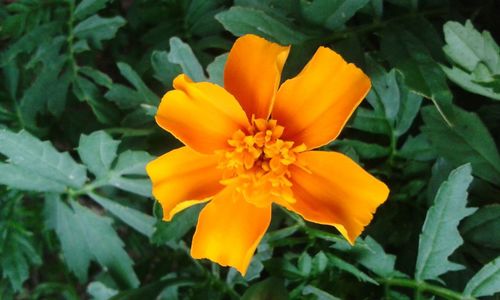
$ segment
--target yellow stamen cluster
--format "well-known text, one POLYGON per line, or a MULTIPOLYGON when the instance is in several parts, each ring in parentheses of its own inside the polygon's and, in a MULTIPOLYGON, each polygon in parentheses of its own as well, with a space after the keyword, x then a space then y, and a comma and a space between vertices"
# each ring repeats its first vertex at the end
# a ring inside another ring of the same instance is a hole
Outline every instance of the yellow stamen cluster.
POLYGON ((298 153, 307 150, 304 144, 294 147, 294 142, 280 139, 284 131, 284 127, 277 125, 277 120, 253 119, 251 127, 246 132, 239 130, 233 134, 232 138, 228 140, 229 150, 224 151, 219 165, 224 171, 222 184, 235 186, 237 192, 241 193, 246 200, 258 206, 265 206, 272 202, 279 202, 283 200, 289 202, 294 202, 291 189, 290 174, 288 167, 296 161, 298 153))

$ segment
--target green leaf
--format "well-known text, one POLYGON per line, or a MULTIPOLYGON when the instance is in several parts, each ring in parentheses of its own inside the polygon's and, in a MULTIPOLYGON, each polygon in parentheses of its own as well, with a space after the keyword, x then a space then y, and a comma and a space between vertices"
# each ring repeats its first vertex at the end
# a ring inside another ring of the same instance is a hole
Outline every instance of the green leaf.
POLYGON ((87 293, 94 298, 91 299, 94 300, 108 300, 112 298, 114 296, 118 294, 118 291, 107 286, 101 282, 97 281, 92 281, 87 287, 87 293))
POLYGON ((359 280, 363 282, 368 282, 373 284, 378 285, 377 281, 376 281, 353 265, 347 262, 336 256, 329 254, 327 254, 330 264, 341 270, 346 272, 349 273, 354 276, 359 280))
POLYGON ((122 62, 118 62, 117 65, 121 75, 125 77, 135 88, 141 97, 142 99, 142 103, 157 105, 159 103, 159 99, 157 95, 149 89, 136 72, 127 64, 122 62))
POLYGON ((285 45, 292 44, 297 44, 302 42, 307 38, 304 34, 293 29, 290 24, 284 23, 260 10, 245 7, 233 6, 228 10, 217 14, 215 17, 219 22, 221 22, 225 29, 237 36, 252 33, 263 37, 269 40, 275 41, 285 45))
POLYGON ((124 287, 137 287, 139 283, 138 279, 132 267, 133 262, 123 248, 124 244, 112 227, 110 220, 95 214, 87 208, 82 206, 76 202, 71 202, 74 212, 74 216, 71 220, 76 223, 82 233, 79 237, 84 240, 93 255, 100 265, 106 267, 117 282, 124 287))
POLYGON ((391 63, 395 67, 402 72, 406 85, 414 92, 431 100, 437 108, 442 116, 450 123, 449 119, 452 99, 452 95, 447 85, 445 75, 439 66, 433 59, 428 50, 417 37, 408 31, 397 28, 384 31, 382 35, 381 44, 382 51, 384 55, 391 63))
POLYGON ((356 257, 357 261, 365 267, 377 275, 383 277, 387 278, 400 272, 395 271, 395 266, 396 256, 387 254, 379 243, 369 236, 367 236, 364 241, 366 247, 360 247, 353 253, 356 257))
POLYGON ((171 63, 179 65, 182 69, 183 73, 187 74, 192 80, 196 82, 207 81, 205 74, 201 65, 188 44, 185 43, 177 37, 172 37, 170 40, 170 50, 168 55, 168 59, 171 63))
POLYGON ((167 222, 158 221, 152 240, 155 244, 160 245, 171 241, 176 242, 181 239, 184 235, 196 225, 198 218, 198 216, 202 208, 202 205, 196 205, 177 214, 174 217, 171 221, 167 222))
POLYGON ((453 127, 449 127, 441 118, 435 108, 429 107, 422 108, 422 114, 425 125, 422 129, 438 154, 444 157, 456 166, 465 163, 470 162, 473 168, 474 175, 500 186, 500 156, 493 139, 481 120, 475 113, 465 111, 457 107, 453 107, 454 119, 454 123, 453 127))
POLYGON ((125 25, 126 21, 121 17, 117 16, 110 18, 104 18, 97 15, 93 15, 77 24, 74 29, 74 34, 76 38, 81 39, 86 39, 92 44, 99 49, 103 48, 102 47, 102 41, 112 39, 116 34, 119 28, 125 25))
POLYGON ((8 158, 10 163, 24 170, 33 172, 35 174, 44 177, 48 180, 54 181, 61 184, 76 188, 81 187, 86 179, 86 170, 84 166, 76 163, 68 153, 60 153, 48 142, 42 142, 27 132, 23 131, 16 133, 6 130, 0 130, 0 152, 8 158))
POLYGON ((444 52, 453 63, 470 72, 474 71, 479 63, 484 63, 492 73, 500 74, 500 49, 488 31, 483 31, 482 34, 474 28, 470 20, 466 20, 465 26, 457 22, 451 21, 444 24, 443 28, 446 44, 443 48, 444 52))
POLYGON ((119 219, 140 233, 144 235, 149 238, 153 235, 156 219, 139 211, 126 206, 124 206, 114 201, 98 195, 94 193, 87 194, 95 201, 112 214, 119 219))
POLYGON ((151 55, 151 65, 154 71, 154 77, 166 86, 171 86, 173 79, 179 74, 183 71, 180 66, 171 62, 168 57, 169 56, 168 52, 164 51, 154 51, 151 55))
POLYGON ((80 157, 90 171, 95 174, 98 178, 104 176, 108 173, 112 163, 116 157, 118 146, 120 142, 112 139, 108 134, 103 131, 98 131, 88 135, 81 134, 78 150, 77 148, 80 157))
POLYGON ((391 129, 390 125, 387 121, 386 117, 380 114, 375 114, 372 110, 362 107, 358 107, 355 113, 353 120, 347 125, 353 128, 364 131, 377 134, 383 134, 389 136, 391 133, 391 129))
POLYGON ((444 71, 448 78, 456 84, 463 88, 463 89, 472 93, 478 94, 492 99, 500 100, 500 93, 494 91, 493 87, 487 87, 483 84, 478 83, 474 82, 474 76, 470 73, 464 71, 460 68, 454 66, 451 68, 441 65, 442 70, 444 71))
POLYGON ((110 89, 113 83, 112 79, 106 74, 96 69, 87 66, 83 66, 78 68, 78 71, 94 81, 97 84, 110 89))
POLYGON ((22 53, 28 53, 32 51, 40 45, 44 41, 49 37, 53 35, 61 26, 61 22, 52 22, 35 27, 33 30, 32 30, 23 35, 20 39, 10 45, 5 52, 1 53, 0 60, 0 67, 2 67, 8 63, 22 53))
POLYGON ((140 195, 147 197, 151 197, 151 181, 145 177, 146 173, 145 168, 147 163, 153 159, 153 157, 147 153, 142 151, 126 151, 119 156, 115 167, 110 174, 108 184, 120 189, 140 195))
POLYGON ((90 247, 84 238, 84 229, 76 221, 74 211, 60 199, 60 195, 54 194, 47 194, 45 198, 45 207, 44 211, 47 228, 55 231, 61 244, 62 252, 65 261, 70 270, 76 275, 81 282, 85 282, 87 279, 88 268, 93 257, 90 247))
POLYGON ((307 252, 303 252, 299 258, 298 261, 298 268, 302 274, 306 277, 311 273, 312 267, 312 258, 307 252))
POLYGON ((285 300, 289 299, 287 291, 282 280, 272 277, 265 280, 252 285, 243 295, 240 300, 265 300, 269 299, 278 300, 285 300))
POLYGON ((303 13, 305 19, 317 25, 321 25, 331 30, 335 30, 341 28, 347 21, 353 17, 355 13, 366 5, 371 0, 314 0, 311 2, 301 2, 303 13))
POLYGON ((440 280, 439 276, 450 271, 463 270, 463 266, 449 261, 448 258, 463 242, 457 228, 460 221, 465 217, 473 213, 476 208, 467 208, 467 190, 473 178, 471 174, 472 169, 469 163, 459 167, 450 173, 448 180, 442 184, 434 200, 434 204, 428 211, 420 236, 415 275, 416 280, 440 280))
POLYGON ((495 259, 486 265, 473 276, 467 284, 464 290, 464 294, 468 296, 480 297, 485 296, 494 296, 494 294, 500 292, 500 256, 495 259))
POLYGON ((8 186, 15 189, 28 191, 45 192, 56 192, 63 193, 66 189, 66 185, 59 182, 48 179, 41 175, 37 174, 30 170, 24 169, 16 165, 0 163, 0 184, 8 186))
POLYGON ((138 92, 124 85, 120 84, 113 84, 105 95, 104 94, 105 98, 115 103, 119 108, 124 109, 129 109, 138 107, 144 100, 143 96, 138 92))
POLYGON ((76 7, 74 13, 74 17, 77 21, 86 17, 94 14, 106 6, 106 5, 109 0, 82 0, 76 7))
POLYGON ((487 247, 496 249, 500 249, 500 205, 498 204, 483 206, 472 215, 465 220, 461 228, 462 235, 465 239, 483 247, 487 247))
POLYGON ((228 53, 226 53, 216 57, 207 67, 207 72, 209 76, 209 81, 219 85, 219 86, 223 86, 224 84, 224 70, 228 55, 228 53))
POLYGON ((415 137, 410 135, 404 143, 400 149, 397 154, 402 157, 413 160, 420 161, 427 161, 434 160, 437 155, 434 149, 424 134, 420 134, 415 137))

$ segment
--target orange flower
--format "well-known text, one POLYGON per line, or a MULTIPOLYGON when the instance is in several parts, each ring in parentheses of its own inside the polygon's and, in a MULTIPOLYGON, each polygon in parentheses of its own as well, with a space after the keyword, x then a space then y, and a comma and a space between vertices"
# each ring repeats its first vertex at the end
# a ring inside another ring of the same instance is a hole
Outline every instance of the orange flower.
POLYGON ((369 78, 356 66, 346 63, 342 57, 328 48, 320 47, 300 74, 279 86, 282 69, 290 49, 253 35, 245 35, 237 40, 230 51, 224 74, 224 88, 208 82, 196 83, 182 73, 172 82, 175 89, 164 94, 155 119, 159 125, 187 145, 167 153, 148 164, 147 171, 153 183, 153 193, 162 205, 164 220, 168 221, 178 212, 195 204, 210 201, 201 211, 192 243, 191 254, 194 258, 206 258, 225 266, 232 266, 244 275, 257 246, 270 224, 272 202, 276 203, 299 214, 308 221, 335 226, 352 244, 370 221, 376 208, 387 199, 389 191, 385 184, 370 175, 348 157, 340 153, 311 150, 327 144, 336 138, 354 110, 372 87, 369 78))

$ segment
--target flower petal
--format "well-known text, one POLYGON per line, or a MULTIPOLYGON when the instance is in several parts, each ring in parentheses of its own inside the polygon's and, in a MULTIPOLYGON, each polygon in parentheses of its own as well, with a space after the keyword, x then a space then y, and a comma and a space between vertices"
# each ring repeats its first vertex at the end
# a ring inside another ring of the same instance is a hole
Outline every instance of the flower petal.
POLYGON ((219 194, 209 203, 205 207, 200 213, 191 248, 191 255, 196 259, 207 258, 224 266, 231 266, 235 268, 243 275, 245 274, 254 252, 270 223, 271 217, 271 205, 264 207, 258 207, 245 201, 241 195, 235 192, 233 188, 228 187, 219 194))
POLYGON ((280 81, 282 69, 288 55, 290 47, 285 47, 268 41, 255 35, 248 34, 237 39, 232 48, 229 54, 225 68, 224 75, 224 85, 225 89, 235 96, 240 103, 249 118, 254 114, 256 118, 260 118, 267 119, 269 115, 280 81))
POLYGON ((186 208, 199 203, 207 201, 224 188, 219 182, 222 177, 222 170, 218 169, 217 166, 219 159, 216 155, 203 155, 187 147, 182 147, 171 151, 150 162, 146 167, 147 172, 153 183, 153 194, 157 200, 161 203, 163 210, 163 220, 168 221, 178 212, 186 208))
POLYGON ((347 64, 341 56, 328 48, 320 47, 298 76, 286 81, 280 88, 276 96, 276 101, 272 114, 272 118, 277 120, 279 124, 285 127, 283 138, 294 141, 298 144, 305 143, 309 150, 326 144, 337 137, 350 116, 368 92, 371 86, 370 79, 358 68, 352 64, 347 64))
POLYGON ((387 198, 389 190, 385 184, 371 175, 345 155, 336 152, 310 151, 299 154, 298 161, 299 166, 291 166, 291 175, 292 189, 296 202, 288 204, 287 208, 296 212, 309 221, 317 223, 335 226, 352 244, 371 220, 375 211, 387 198))
POLYGON ((244 112, 234 97, 221 87, 211 83, 206 82, 194 83, 186 74, 181 74, 174 79, 173 85, 175 89, 166 93, 163 97, 156 116, 157 123, 163 128, 171 133, 188 146, 197 151, 204 153, 213 153, 214 150, 223 149, 228 147, 227 140, 239 129, 248 129, 249 123, 244 112))

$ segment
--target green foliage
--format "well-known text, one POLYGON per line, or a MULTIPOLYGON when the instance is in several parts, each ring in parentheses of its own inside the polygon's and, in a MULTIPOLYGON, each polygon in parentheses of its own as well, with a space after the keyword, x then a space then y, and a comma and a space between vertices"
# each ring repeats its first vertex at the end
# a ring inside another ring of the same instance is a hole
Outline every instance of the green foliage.
POLYGON ((488 31, 484 31, 480 34, 473 26, 469 19, 464 26, 460 23, 451 21, 446 23, 443 28, 445 36, 446 44, 442 49, 453 65, 452 68, 442 67, 449 79, 466 90, 496 100, 500 100, 499 82, 500 70, 500 48, 488 31))
POLYGON ((452 172, 446 181, 442 184, 437 193, 434 201, 434 205, 429 209, 424 223, 420 237, 416 267, 415 278, 419 280, 438 280, 440 275, 452 271, 463 269, 464 266, 448 261, 448 258, 456 248, 460 246, 463 242, 457 228, 460 221, 465 217, 473 213, 476 210, 472 208, 466 208, 467 193, 467 189, 473 179, 470 165, 463 165, 452 172))
POLYGON ((498 203, 500 192, 500 134, 500 57, 496 1, 316 0, 154 0, 130 1, 86 0, 0 1, 0 299, 13 299, 308 299, 497 299, 500 292, 500 207, 498 203), (344 152, 390 187, 390 197, 374 215, 374 219, 352 246, 334 228, 308 222, 284 209, 274 208, 272 223, 254 255, 245 278, 235 270, 190 257, 189 250, 193 231, 203 204, 182 211, 169 222, 162 222, 161 204, 153 200, 145 166, 153 158, 179 146, 178 142, 155 124, 156 107, 176 76, 184 72, 195 81, 209 81, 223 86, 225 61, 236 37, 250 32, 292 48, 283 72, 282 82, 298 74, 320 45, 332 48, 365 72, 371 79, 372 89, 356 111, 337 140, 321 149, 344 152))

